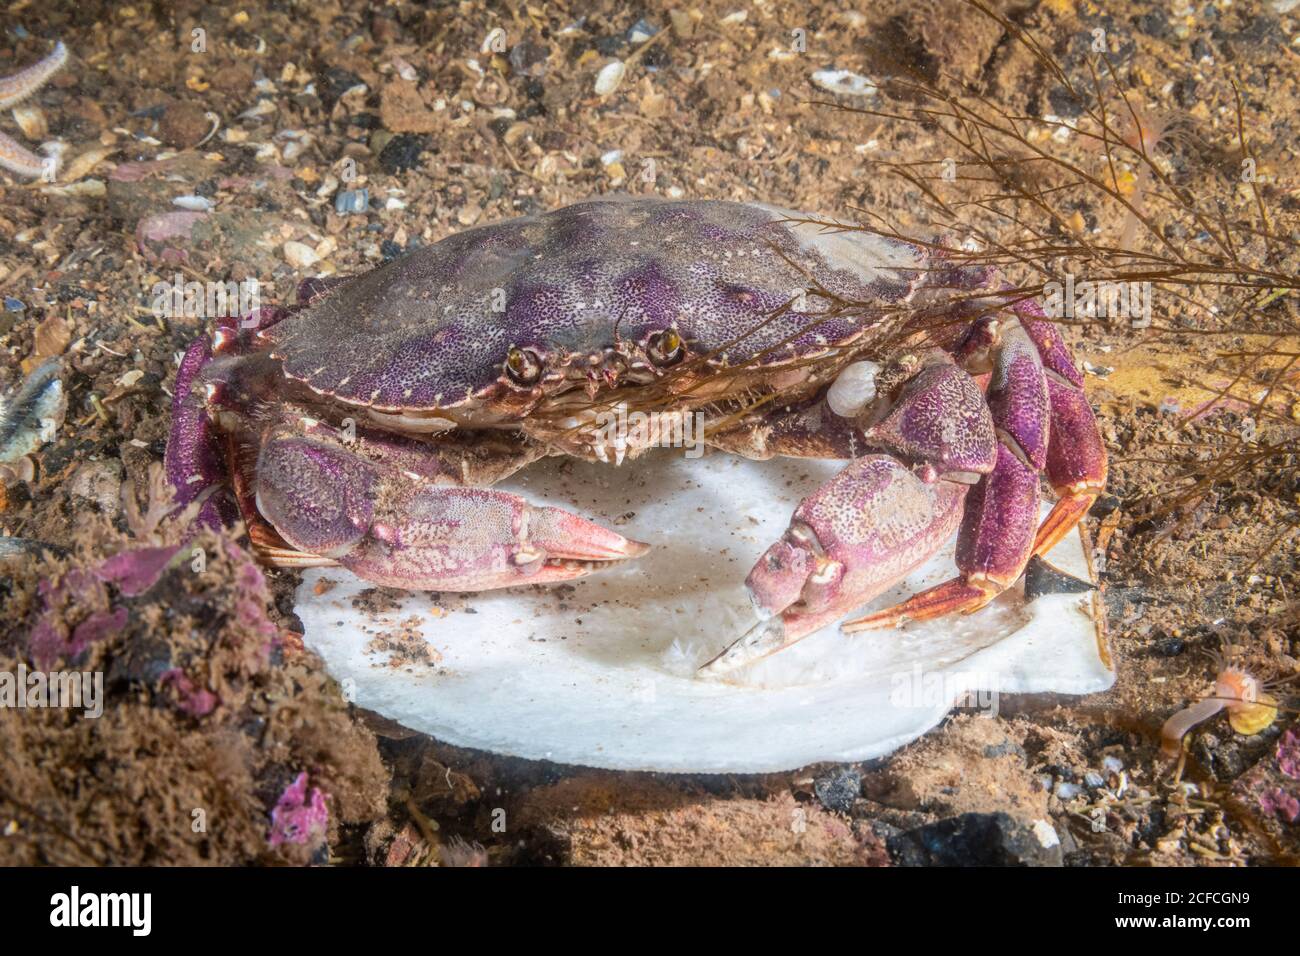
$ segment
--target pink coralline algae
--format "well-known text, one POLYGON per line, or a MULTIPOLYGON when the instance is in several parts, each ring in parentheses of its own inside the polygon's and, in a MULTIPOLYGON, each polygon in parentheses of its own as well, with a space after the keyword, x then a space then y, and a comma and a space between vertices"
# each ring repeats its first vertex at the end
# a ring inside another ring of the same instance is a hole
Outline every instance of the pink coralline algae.
POLYGON ((137 596, 148 590, 159 580, 169 563, 180 549, 175 546, 134 549, 120 552, 102 562, 95 571, 95 575, 102 581, 115 584, 123 595, 129 597, 137 596))
POLYGON ((1277 814, 1289 823, 1294 823, 1300 815, 1300 800, 1280 788, 1276 788, 1261 795, 1259 802, 1262 810, 1267 814, 1277 814))
POLYGON ((92 645, 122 630, 128 622, 128 610, 111 605, 108 610, 94 610, 70 630, 66 621, 66 611, 71 608, 108 604, 105 584, 113 584, 123 596, 130 597, 143 593, 157 582, 178 548, 136 548, 118 553, 90 570, 72 569, 57 582, 42 580, 37 587, 43 603, 43 611, 28 636, 28 651, 38 668, 47 669, 59 660, 71 660, 92 645))
POLYGON ((58 660, 68 660, 74 658, 91 645, 116 633, 126 626, 128 619, 127 611, 121 607, 108 611, 95 611, 79 623, 66 638, 55 613, 49 609, 52 604, 47 595, 47 609, 28 636, 28 651, 36 665, 43 670, 48 669, 58 660))
POLYGON ((193 717, 200 717, 212 712, 219 703, 219 698, 211 691, 197 685, 179 668, 173 668, 163 673, 159 681, 162 686, 172 685, 177 693, 177 705, 179 709, 193 717))
POLYGON ((271 829, 268 841, 273 848, 286 843, 299 844, 308 844, 324 837, 328 822, 328 813, 325 794, 318 788, 312 788, 309 797, 307 788, 308 774, 303 771, 283 793, 271 813, 271 829))
POLYGON ((1283 774, 1290 778, 1300 780, 1300 736, 1295 729, 1289 729, 1280 738, 1277 749, 1277 759, 1279 768, 1283 774))
POLYGON ((1238 782, 1238 787, 1255 797, 1262 812, 1269 817, 1275 816, 1289 823, 1296 823, 1300 818, 1300 797, 1294 784, 1288 781, 1300 780, 1300 734, 1293 727, 1281 735, 1276 748, 1276 766, 1266 758, 1238 782))

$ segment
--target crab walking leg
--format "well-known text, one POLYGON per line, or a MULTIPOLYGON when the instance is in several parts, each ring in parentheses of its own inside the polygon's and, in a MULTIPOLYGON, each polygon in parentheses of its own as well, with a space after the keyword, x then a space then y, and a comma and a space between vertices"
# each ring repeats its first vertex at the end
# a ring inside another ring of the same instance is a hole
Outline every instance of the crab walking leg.
POLYGON ((968 498, 957 541, 956 559, 961 576, 921 592, 897 606, 844 623, 845 633, 895 626, 909 620, 924 620, 955 612, 969 613, 984 606, 1018 579, 1033 550, 1039 498, 1038 477, 1048 455, 1049 399, 1041 361, 1032 339, 1017 321, 1003 325, 994 348, 993 372, 987 394, 998 441, 996 463, 991 473, 982 479, 968 498))
POLYGON ((1107 474, 1107 455, 1095 417, 1083 389, 1083 377, 1077 369, 1056 325, 1044 317, 1041 309, 1035 302, 1027 301, 1017 306, 1021 322, 1037 347, 1044 366, 1051 407, 1050 436, 1046 459, 1046 474, 1059 498, 1037 532, 1033 554, 1044 555, 1080 521, 1105 486, 1107 474))
POLYGON ((784 536, 755 564, 746 582, 762 621, 702 668, 704 675, 718 677, 793 644, 884 591, 931 557, 957 528, 970 484, 993 468, 997 447, 992 418, 977 384, 945 357, 921 369, 903 388, 892 410, 880 423, 868 429, 864 439, 889 454, 869 454, 857 459, 800 503, 784 536))
POLYGON ((543 584, 574 579, 612 562, 638 556, 648 547, 558 508, 533 506, 518 496, 488 489, 439 486, 400 470, 383 467, 336 445, 307 438, 276 438, 263 445, 256 467, 256 507, 291 547, 311 556, 331 559, 372 583, 408 589, 474 591, 524 584, 543 584))
POLYGON ((171 426, 164 454, 164 465, 167 477, 174 490, 174 504, 178 507, 188 505, 205 493, 209 496, 195 519, 198 526, 218 529, 233 522, 236 517, 234 502, 219 488, 226 476, 217 436, 207 417, 204 397, 198 388, 201 373, 213 359, 211 343, 207 337, 199 337, 191 343, 184 354, 177 373, 173 395, 171 426))

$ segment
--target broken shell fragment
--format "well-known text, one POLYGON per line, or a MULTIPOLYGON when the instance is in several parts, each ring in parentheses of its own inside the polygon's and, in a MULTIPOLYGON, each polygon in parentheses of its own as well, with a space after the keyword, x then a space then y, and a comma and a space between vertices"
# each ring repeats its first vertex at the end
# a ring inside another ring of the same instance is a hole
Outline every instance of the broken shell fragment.
POLYGON ((25 104, 14 108, 13 117, 25 135, 30 140, 37 141, 45 139, 48 134, 48 123, 43 111, 39 106, 32 104, 25 104))
MULTIPOLYGON (((737 773, 779 771, 822 761, 855 761, 886 755, 939 723, 959 699, 973 700, 990 711, 1006 693, 1092 693, 1114 681, 1092 611, 1093 595, 1049 594, 1031 603, 1009 590, 979 614, 908 625, 898 633, 850 640, 831 626, 723 681, 698 679, 697 668, 755 621, 743 575, 786 526, 794 503, 842 467, 838 462, 788 459, 754 462, 718 453, 695 459, 661 448, 640 457, 637 469, 616 471, 587 462, 551 460, 496 486, 542 501, 564 498, 580 487, 582 512, 657 545, 636 560, 576 582, 564 601, 581 613, 555 613, 555 592, 525 587, 460 596, 413 593, 396 597, 400 607, 376 609, 357 596, 371 585, 336 567, 306 571, 294 607, 305 628, 304 641, 337 680, 351 682, 355 704, 451 744, 536 759, 613 769, 737 773), (373 634, 400 620, 440 655, 434 665, 378 666, 386 653, 373 648, 373 634), (687 485, 709 522, 682 522, 680 488, 687 485)), ((952 541, 936 557, 878 600, 882 605, 953 575, 952 541)), ((1052 562, 1068 574, 1090 577, 1080 535, 1071 535, 1051 551, 1052 562)))
POLYGON ((625 73, 625 64, 621 61, 615 60, 600 70, 595 81, 595 91, 598 96, 605 96, 611 94, 619 85, 625 73))
POLYGON ((812 82, 820 88, 836 94, 858 97, 870 97, 876 94, 878 86, 866 77, 846 70, 818 70, 811 75, 812 82))

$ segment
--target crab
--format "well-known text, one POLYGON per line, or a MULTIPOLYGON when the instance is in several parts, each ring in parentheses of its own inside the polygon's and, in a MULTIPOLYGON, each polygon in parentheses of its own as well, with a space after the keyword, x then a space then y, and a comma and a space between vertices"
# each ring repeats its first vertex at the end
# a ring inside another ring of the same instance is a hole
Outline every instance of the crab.
POLYGON ((990 270, 952 265, 940 246, 912 244, 759 204, 626 198, 593 200, 456 234, 355 278, 305 281, 295 307, 260 310, 191 343, 179 367, 165 464, 181 505, 205 496, 200 520, 216 524, 242 516, 257 554, 274 567, 341 566, 378 585, 433 591, 469 591, 567 581, 640 555, 649 547, 575 514, 490 487, 535 460, 558 455, 618 464, 638 457, 654 440, 653 429, 612 434, 600 415, 612 408, 648 409, 669 420, 702 415, 707 446, 753 459, 787 456, 842 459, 846 466, 798 505, 784 534, 760 557, 747 579, 758 622, 703 667, 705 676, 722 677, 851 614, 927 560, 956 532, 956 576, 893 607, 843 624, 848 633, 981 608, 1017 581, 1031 556, 1044 554, 1078 522, 1105 485, 1107 456, 1079 374, 1057 328, 1033 301, 1005 293, 990 270), (1040 474, 1059 496, 1040 527, 1040 474))

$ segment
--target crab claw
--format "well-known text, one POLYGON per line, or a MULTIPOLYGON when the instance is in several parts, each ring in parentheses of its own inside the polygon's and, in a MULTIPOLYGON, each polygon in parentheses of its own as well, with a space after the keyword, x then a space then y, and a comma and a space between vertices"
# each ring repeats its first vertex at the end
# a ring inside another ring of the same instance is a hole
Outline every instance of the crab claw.
POLYGON ((546 584, 575 579, 614 562, 642 555, 649 547, 557 507, 534 507, 521 497, 501 491, 435 485, 377 465, 338 446, 302 438, 272 440, 264 446, 257 467, 256 509, 291 547, 282 553, 265 553, 271 562, 298 567, 316 557, 329 559, 375 584, 419 590, 474 591, 525 584, 546 584))
POLYGON ((541 551, 547 564, 542 573, 550 569, 572 568, 579 572, 568 576, 584 574, 600 563, 618 561, 640 556, 649 550, 649 545, 629 539, 596 523, 556 507, 528 507, 527 540, 533 549, 541 551))
POLYGON ((701 668, 702 676, 720 677, 791 645, 888 589, 908 572, 928 559, 957 528, 967 485, 944 480, 926 483, 893 456, 869 455, 856 460, 801 502, 785 534, 759 560, 745 582, 761 621, 701 668))

